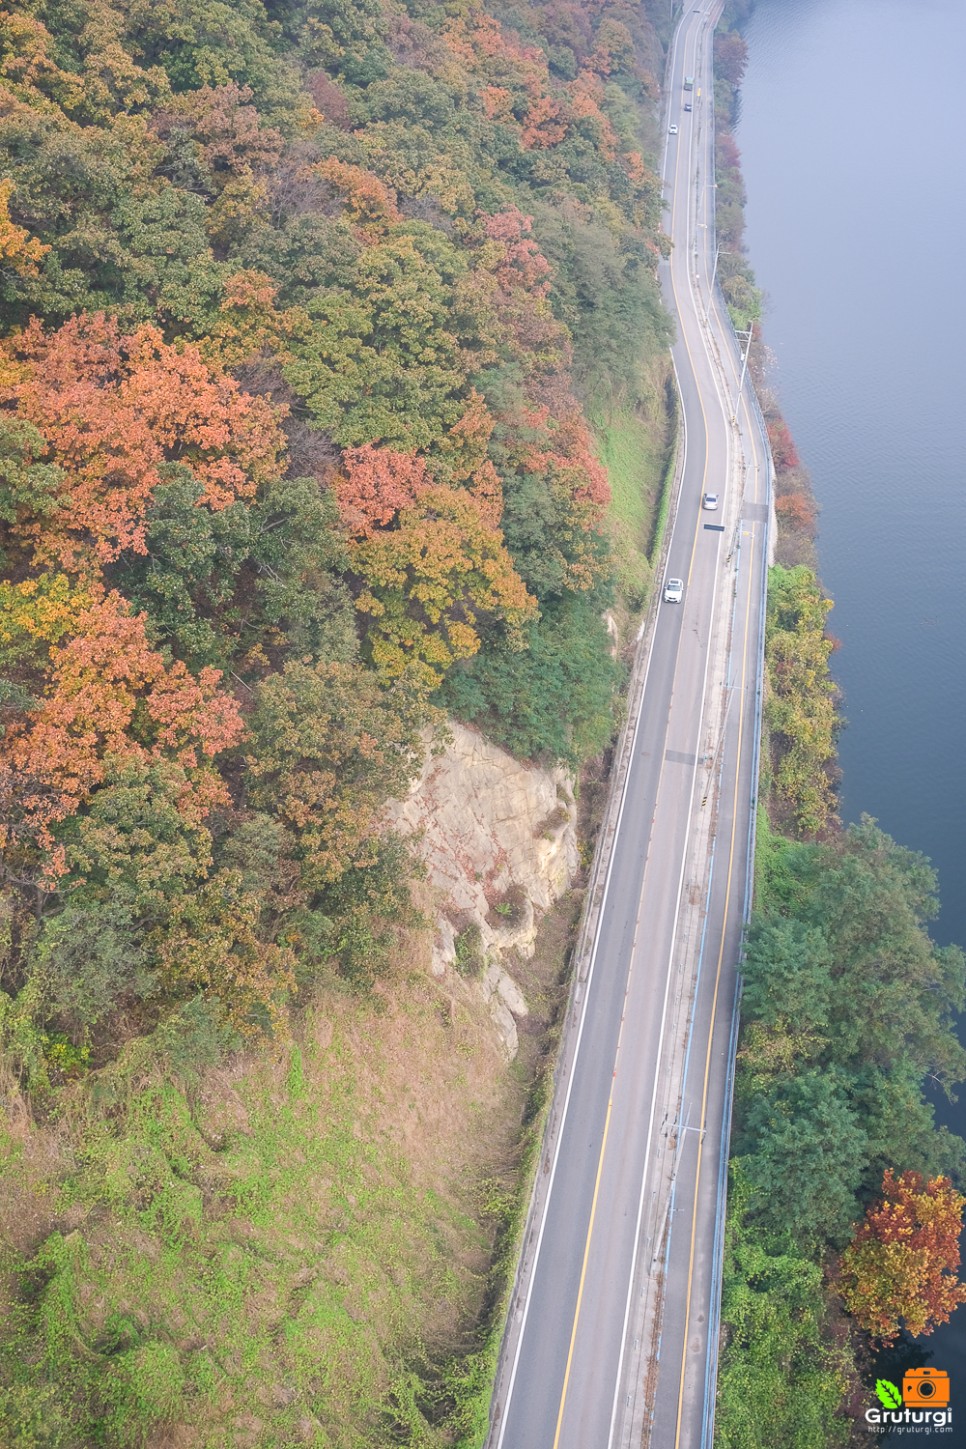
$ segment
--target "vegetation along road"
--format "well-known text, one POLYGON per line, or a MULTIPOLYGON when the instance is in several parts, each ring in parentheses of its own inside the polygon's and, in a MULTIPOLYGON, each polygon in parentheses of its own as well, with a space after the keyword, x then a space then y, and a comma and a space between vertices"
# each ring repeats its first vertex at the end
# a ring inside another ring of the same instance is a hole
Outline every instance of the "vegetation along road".
POLYGON ((649 1443, 662 1449, 709 1444, 714 1390, 717 1289, 738 953, 749 897, 757 764, 764 588, 769 516, 769 460, 729 319, 715 291, 710 41, 719 6, 690 7, 680 23, 669 60, 666 183, 673 250, 664 277, 667 298, 679 321, 674 356, 683 409, 682 456, 664 575, 685 582, 680 603, 659 601, 645 645, 629 720, 629 766, 604 835, 613 832, 593 941, 578 965, 568 1026, 494 1396, 490 1449, 593 1449, 649 1443), (717 494, 717 507, 702 507, 706 493, 717 494))

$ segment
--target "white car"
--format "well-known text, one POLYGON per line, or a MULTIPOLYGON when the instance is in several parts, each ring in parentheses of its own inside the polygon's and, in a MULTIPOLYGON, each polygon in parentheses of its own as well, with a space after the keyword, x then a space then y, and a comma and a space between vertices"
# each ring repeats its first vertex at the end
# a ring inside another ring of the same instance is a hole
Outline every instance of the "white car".
POLYGON ((668 578, 665 584, 663 597, 665 602, 674 603, 679 603, 682 601, 684 584, 683 580, 678 578, 668 578))
POLYGON ((717 492, 705 492, 703 496, 702 505, 703 509, 708 510, 717 510, 719 501, 717 492))
POLYGON ((674 135, 678 135, 678 126, 675 124, 669 124, 669 134, 674 135))

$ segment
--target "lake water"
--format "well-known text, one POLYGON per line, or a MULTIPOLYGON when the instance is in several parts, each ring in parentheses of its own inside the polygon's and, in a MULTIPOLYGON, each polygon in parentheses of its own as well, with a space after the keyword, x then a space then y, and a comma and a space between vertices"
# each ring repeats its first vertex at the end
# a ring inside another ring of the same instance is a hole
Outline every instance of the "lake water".
MULTIPOLYGON (((770 376, 821 505, 819 552, 822 578, 836 605, 829 624, 844 646, 833 661, 848 723, 840 742, 843 818, 869 813, 899 842, 929 855, 939 874, 942 910, 931 931, 936 941, 966 944, 966 371, 966 180, 962 88, 966 11, 964 0, 759 0, 746 32, 750 55, 737 132, 748 196, 746 240, 758 283, 766 293, 765 339, 776 359, 770 376)), ((950 1371, 961 1420, 966 1419, 966 1306, 928 1341, 934 1365, 950 1371)), ((938 1104, 937 1117, 966 1136, 966 1087, 958 1105, 938 1104)), ((908 1434, 902 1444, 933 1443, 932 1436, 908 1434)))

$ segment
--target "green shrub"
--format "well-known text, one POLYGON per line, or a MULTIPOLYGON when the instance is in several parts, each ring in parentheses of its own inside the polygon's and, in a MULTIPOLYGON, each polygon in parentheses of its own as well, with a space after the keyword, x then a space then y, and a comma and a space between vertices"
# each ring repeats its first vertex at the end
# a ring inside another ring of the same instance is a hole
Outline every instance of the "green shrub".
POLYGON ((612 737, 615 725, 615 695, 623 670, 610 653, 611 643, 601 616, 602 599, 583 595, 553 601, 544 608, 542 619, 527 630, 523 650, 500 646, 452 671, 441 693, 441 702, 458 717, 476 724, 519 758, 562 761, 573 766, 602 752, 612 737))

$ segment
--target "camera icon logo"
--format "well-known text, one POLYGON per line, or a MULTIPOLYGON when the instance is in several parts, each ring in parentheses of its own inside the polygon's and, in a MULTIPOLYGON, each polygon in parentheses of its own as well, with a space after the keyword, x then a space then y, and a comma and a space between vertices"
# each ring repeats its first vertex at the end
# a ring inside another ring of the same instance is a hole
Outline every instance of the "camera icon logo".
POLYGON ((906 1372, 903 1377, 902 1390, 903 1405, 911 1407, 924 1408, 938 1408, 947 1406, 950 1401, 950 1382, 949 1375, 946 1371, 925 1367, 906 1372))

